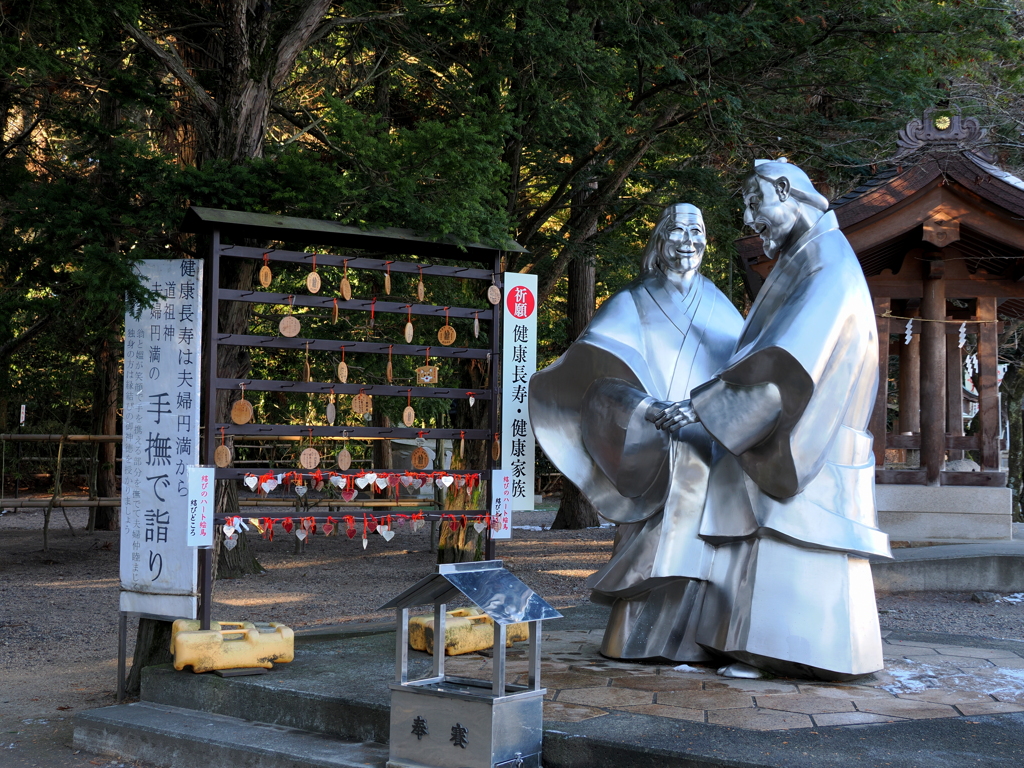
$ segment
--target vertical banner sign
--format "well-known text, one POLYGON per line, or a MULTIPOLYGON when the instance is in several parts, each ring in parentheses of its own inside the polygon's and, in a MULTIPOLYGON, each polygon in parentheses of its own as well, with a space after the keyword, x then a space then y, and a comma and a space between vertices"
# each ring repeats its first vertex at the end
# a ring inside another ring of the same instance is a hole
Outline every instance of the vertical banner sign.
POLYGON ((537 314, 537 276, 528 274, 503 273, 505 293, 503 306, 501 467, 511 474, 512 484, 511 510, 530 510, 534 508, 535 441, 529 415, 529 382, 536 369, 537 314))
POLYGON ((511 539, 511 513, 512 479, 510 472, 503 470, 491 470, 492 506, 489 513, 491 520, 492 540, 511 539))
POLYGON ((199 402, 202 287, 202 262, 197 260, 143 260, 136 269, 145 285, 160 296, 149 308, 132 307, 125 314, 121 542, 120 554, 121 610, 166 617, 197 617, 197 556, 188 543, 188 467, 199 464, 199 402))
POLYGON ((206 548, 212 547, 214 543, 214 470, 208 467, 191 466, 187 468, 188 477, 187 516, 187 546, 206 548))

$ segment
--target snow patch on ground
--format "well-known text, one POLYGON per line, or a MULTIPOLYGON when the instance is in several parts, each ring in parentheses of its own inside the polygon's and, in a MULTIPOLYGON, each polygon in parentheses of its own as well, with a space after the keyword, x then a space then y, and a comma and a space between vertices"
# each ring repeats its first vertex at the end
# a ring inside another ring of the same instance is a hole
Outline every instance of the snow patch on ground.
POLYGON ((673 668, 674 672, 675 671, 690 673, 704 673, 709 670, 694 667, 686 664, 682 664, 673 668))

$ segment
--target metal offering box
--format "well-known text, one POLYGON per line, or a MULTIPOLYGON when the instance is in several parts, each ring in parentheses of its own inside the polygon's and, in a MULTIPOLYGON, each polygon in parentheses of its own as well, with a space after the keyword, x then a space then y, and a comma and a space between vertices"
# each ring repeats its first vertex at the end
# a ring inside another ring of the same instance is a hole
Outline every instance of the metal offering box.
POLYGON ((397 609, 396 678, 392 684, 389 768, 540 768, 544 690, 540 684, 541 621, 562 615, 496 561, 438 565, 436 574, 427 577, 381 607, 397 609), (460 592, 494 620, 492 681, 445 675, 443 643, 435 647, 431 677, 408 680, 408 624, 410 607, 433 604, 435 637, 445 638, 446 603, 460 592), (527 686, 506 683, 506 625, 527 621, 529 629, 528 680, 527 686))

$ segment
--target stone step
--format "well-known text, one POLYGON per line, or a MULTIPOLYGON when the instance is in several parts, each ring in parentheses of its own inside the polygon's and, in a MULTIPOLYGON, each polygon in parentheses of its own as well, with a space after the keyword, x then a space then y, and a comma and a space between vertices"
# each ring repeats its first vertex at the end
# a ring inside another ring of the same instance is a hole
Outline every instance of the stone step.
POLYGON ((348 678, 352 670, 335 664, 335 669, 321 668, 322 658, 300 658, 286 667, 282 665, 266 675, 222 678, 213 674, 194 674, 189 671, 177 672, 170 665, 145 668, 142 678, 141 700, 150 704, 188 709, 322 734, 341 739, 387 743, 389 737, 390 695, 386 678, 367 681, 361 685, 348 678))
POLYGON ((74 748, 126 760, 142 760, 164 768, 207 768, 230 765, 234 768, 382 768, 388 759, 388 747, 379 743, 341 740, 318 733, 280 726, 247 721, 237 718, 145 702, 89 710, 76 716, 74 722, 74 748))

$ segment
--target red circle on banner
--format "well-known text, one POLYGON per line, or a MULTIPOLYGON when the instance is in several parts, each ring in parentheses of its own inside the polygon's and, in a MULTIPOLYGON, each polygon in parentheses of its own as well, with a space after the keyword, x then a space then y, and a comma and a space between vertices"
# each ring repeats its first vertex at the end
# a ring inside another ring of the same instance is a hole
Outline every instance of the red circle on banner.
POLYGON ((530 289, 523 286, 513 286, 508 289, 507 298, 507 309, 512 316, 517 319, 526 319, 532 315, 536 307, 536 301, 533 293, 530 289))

